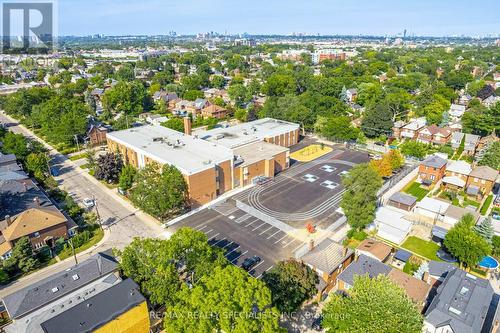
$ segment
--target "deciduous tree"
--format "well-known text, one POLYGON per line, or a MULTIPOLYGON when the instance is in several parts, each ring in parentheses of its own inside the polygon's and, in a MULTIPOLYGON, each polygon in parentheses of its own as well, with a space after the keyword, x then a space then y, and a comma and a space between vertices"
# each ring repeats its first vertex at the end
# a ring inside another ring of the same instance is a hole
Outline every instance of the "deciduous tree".
POLYGON ((303 302, 309 299, 317 293, 316 285, 319 281, 317 274, 308 266, 303 263, 290 259, 291 260, 281 261, 270 270, 263 275, 262 279, 271 291, 272 297, 272 302, 275 307, 283 313, 290 313, 299 309, 303 302))
POLYGON ((467 214, 449 230, 445 238, 444 243, 449 252, 457 258, 461 264, 470 267, 474 266, 485 256, 491 254, 491 247, 487 240, 474 231, 475 220, 472 214, 467 214))
POLYGON ((345 187, 345 191, 342 198, 341 205, 348 222, 351 227, 358 230, 362 229, 374 220, 375 214, 377 195, 376 195, 382 184, 382 180, 375 169, 367 163, 355 165, 341 181, 345 187))
POLYGON ((323 310, 323 317, 322 326, 330 332, 349 333, 376 333, 380 332, 393 333, 403 332, 408 333, 421 333, 423 325, 423 318, 418 309, 406 295, 404 290, 390 281, 388 277, 382 275, 372 278, 366 275, 355 277, 354 284, 345 295, 333 294, 323 310))

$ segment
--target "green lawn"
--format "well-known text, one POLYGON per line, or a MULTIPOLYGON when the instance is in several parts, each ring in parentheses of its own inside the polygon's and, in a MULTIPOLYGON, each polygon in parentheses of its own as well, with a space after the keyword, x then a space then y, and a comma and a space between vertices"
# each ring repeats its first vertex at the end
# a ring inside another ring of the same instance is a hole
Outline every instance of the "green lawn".
POLYGON ((72 161, 74 161, 85 158, 85 153, 80 153, 82 154, 78 154, 70 156, 69 159, 72 161))
POLYGON ((486 199, 484 202, 483 206, 482 206, 480 211, 481 215, 485 215, 487 212, 491 204, 493 199, 493 195, 491 193, 486 199))
POLYGON ((405 188, 404 192, 413 196, 417 198, 417 201, 421 201, 429 192, 429 191, 421 187, 419 183, 415 182, 414 182, 405 188))
POLYGON ((400 246, 430 260, 440 261, 436 254, 440 247, 436 243, 418 238, 414 236, 411 236, 400 246))
MULTIPOLYGON (((103 238, 104 234, 103 230, 99 228, 94 231, 94 235, 90 239, 88 242, 77 248, 75 250, 76 253, 79 253, 88 249, 99 242, 102 238, 103 238)), ((72 247, 67 247, 58 254, 59 260, 63 260, 73 255, 71 248, 72 247)))

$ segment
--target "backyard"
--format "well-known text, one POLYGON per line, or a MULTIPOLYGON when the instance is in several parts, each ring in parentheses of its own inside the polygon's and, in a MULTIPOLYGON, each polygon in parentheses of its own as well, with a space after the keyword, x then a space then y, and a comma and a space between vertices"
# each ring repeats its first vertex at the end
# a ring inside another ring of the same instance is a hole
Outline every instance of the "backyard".
POLYGON ((400 246, 414 253, 430 260, 441 261, 436 254, 440 247, 440 246, 435 243, 431 241, 427 241, 414 236, 411 236, 400 246))
POLYGON ((404 192, 413 196, 417 198, 417 201, 421 201, 429 192, 429 190, 427 190, 421 187, 421 186, 422 185, 417 182, 413 182, 404 189, 404 192))

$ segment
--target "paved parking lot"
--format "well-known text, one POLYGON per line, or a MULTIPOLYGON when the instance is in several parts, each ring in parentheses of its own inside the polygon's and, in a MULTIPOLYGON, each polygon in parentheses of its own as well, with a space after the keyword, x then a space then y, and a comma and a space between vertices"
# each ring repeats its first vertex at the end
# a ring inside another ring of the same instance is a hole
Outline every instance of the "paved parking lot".
POLYGON ((348 150, 337 149, 326 155, 313 161, 305 163, 298 163, 278 176, 272 181, 264 185, 256 186, 233 197, 235 199, 243 202, 274 218, 287 223, 296 228, 303 228, 305 224, 311 222, 324 228, 341 216, 336 211, 339 206, 344 190, 341 184, 341 176, 355 165, 369 160, 367 154, 348 150))
POLYGON ((256 255, 263 259, 249 271, 250 275, 260 278, 264 272, 270 270, 277 261, 292 257, 294 252, 305 244, 289 235, 284 231, 237 208, 233 199, 209 209, 203 210, 169 227, 168 231, 173 232, 181 227, 188 226, 206 234, 210 244, 224 250, 227 259, 235 265, 240 266, 245 259, 256 255))

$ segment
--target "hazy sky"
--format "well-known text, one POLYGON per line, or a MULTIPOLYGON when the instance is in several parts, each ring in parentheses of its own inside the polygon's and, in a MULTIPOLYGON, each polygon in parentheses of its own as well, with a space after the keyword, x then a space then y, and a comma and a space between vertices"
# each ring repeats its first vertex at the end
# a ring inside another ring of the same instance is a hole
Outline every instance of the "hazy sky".
POLYGON ((279 0, 93 0, 58 0, 59 35, 85 35, 101 33, 108 35, 133 34, 166 34, 172 30, 182 34, 212 31, 233 33, 268 34, 288 34, 294 32, 329 34, 362 34, 393 35, 402 32, 405 27, 410 34, 439 36, 450 35, 500 35, 500 0, 473 1, 469 0, 279 0))

